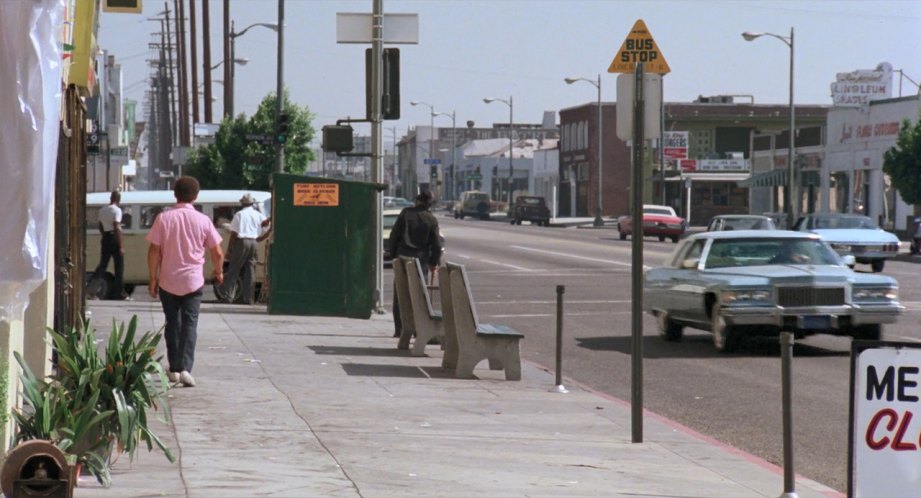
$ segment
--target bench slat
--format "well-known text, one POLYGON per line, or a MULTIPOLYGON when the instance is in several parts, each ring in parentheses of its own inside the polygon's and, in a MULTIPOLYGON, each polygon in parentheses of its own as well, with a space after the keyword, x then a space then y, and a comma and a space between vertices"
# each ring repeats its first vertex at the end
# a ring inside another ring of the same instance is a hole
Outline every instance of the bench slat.
POLYGON ((486 336, 502 336, 523 338, 525 335, 507 326, 487 323, 479 323, 476 331, 477 335, 486 336))

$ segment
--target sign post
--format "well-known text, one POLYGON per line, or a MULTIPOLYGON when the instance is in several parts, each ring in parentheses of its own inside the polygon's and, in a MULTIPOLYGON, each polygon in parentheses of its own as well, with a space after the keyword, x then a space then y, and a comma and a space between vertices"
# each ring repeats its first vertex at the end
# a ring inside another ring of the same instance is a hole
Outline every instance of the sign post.
MULTIPOLYGON (((659 126, 645 130, 646 94, 644 87, 644 72, 665 75, 670 69, 644 22, 637 20, 608 68, 608 73, 625 73, 618 78, 618 136, 626 141, 619 125, 623 121, 632 124, 632 156, 633 160, 631 188, 632 244, 632 299, 631 400, 632 442, 643 443, 643 406, 642 289, 643 267, 643 171, 645 139, 659 136, 659 126), (632 109, 632 120, 621 114, 632 109), (630 96, 623 102, 620 96, 623 90, 630 96)), ((661 92, 649 92, 653 99, 658 98, 661 106, 661 92)), ((654 117, 650 122, 655 123, 654 117)))

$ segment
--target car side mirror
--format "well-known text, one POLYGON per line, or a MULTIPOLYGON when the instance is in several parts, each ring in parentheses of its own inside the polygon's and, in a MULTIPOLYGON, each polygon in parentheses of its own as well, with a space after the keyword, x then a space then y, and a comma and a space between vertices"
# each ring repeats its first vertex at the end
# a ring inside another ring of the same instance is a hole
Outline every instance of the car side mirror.
POLYGON ((843 263, 847 266, 853 268, 856 263, 856 259, 854 255, 849 254, 841 257, 843 263))
POLYGON ((681 265, 682 269, 696 269, 699 263, 699 258, 691 258, 683 260, 681 265))

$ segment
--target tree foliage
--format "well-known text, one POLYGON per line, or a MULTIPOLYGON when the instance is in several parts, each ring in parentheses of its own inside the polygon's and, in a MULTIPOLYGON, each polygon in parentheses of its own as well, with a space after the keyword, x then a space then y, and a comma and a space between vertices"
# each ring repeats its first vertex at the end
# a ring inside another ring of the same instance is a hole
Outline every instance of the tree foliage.
MULTIPOLYGON (((215 137, 215 143, 193 149, 185 168, 185 173, 198 178, 202 189, 238 189, 269 190, 269 180, 276 167, 275 143, 267 145, 248 139, 248 135, 263 135, 274 141, 276 133, 276 94, 269 94, 263 99, 254 115, 250 117, 243 114, 224 119, 215 137)), ((289 131, 287 140, 284 145, 284 172, 299 174, 304 172, 313 157, 309 144, 315 133, 312 124, 313 116, 309 109, 290 102, 285 91, 284 111, 289 117, 289 131)))
POLYGON ((895 146, 886 151, 884 155, 883 172, 890 176, 892 183, 904 201, 909 204, 921 204, 921 119, 914 126, 906 119, 902 125, 895 146))

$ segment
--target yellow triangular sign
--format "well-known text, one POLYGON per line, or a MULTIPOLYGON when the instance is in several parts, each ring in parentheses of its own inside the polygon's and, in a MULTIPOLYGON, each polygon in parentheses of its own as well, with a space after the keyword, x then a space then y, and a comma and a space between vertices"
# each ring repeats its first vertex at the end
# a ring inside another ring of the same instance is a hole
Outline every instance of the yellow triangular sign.
POLYGON ((644 62, 644 71, 648 73, 666 74, 670 72, 670 68, 643 20, 638 19, 630 31, 606 72, 613 73, 633 73, 637 63, 644 62))

